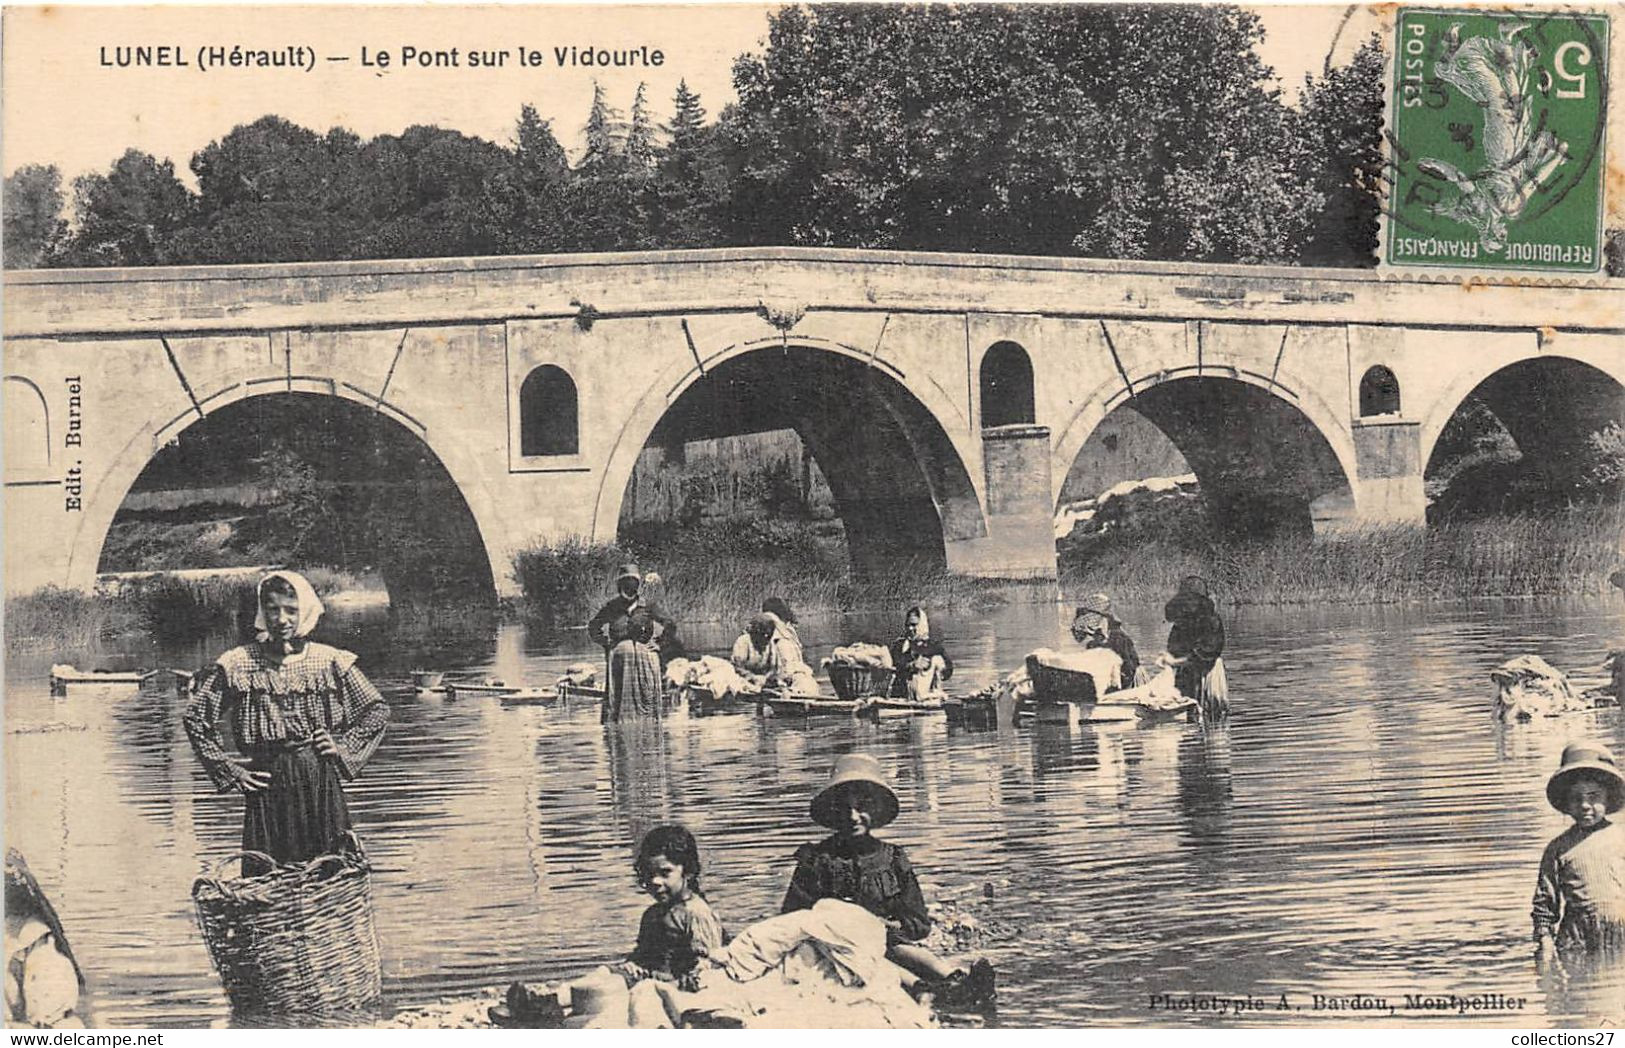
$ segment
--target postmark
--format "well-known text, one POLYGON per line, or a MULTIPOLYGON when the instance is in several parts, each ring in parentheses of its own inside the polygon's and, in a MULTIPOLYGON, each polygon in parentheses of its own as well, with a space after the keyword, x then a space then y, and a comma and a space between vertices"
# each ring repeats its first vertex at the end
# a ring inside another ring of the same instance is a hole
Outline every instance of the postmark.
POLYGON ((1550 9, 1483 11, 1404 8, 1396 14, 1392 86, 1389 102, 1385 260, 1389 265, 1591 273, 1601 268, 1604 148, 1608 77, 1608 18, 1550 9))

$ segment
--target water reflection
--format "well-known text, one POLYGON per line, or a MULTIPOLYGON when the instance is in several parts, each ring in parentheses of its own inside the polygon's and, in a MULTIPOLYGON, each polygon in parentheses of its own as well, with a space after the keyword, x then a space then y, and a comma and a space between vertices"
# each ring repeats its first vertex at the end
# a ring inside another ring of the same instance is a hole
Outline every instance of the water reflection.
MULTIPOLYGON (((1017 1024, 1203 1024, 1212 1017, 1148 1010, 1152 993, 1316 994, 1514 991, 1530 999, 1530 1014, 1459 1017, 1462 1022, 1566 1024, 1615 1016, 1623 993, 1617 966, 1537 979, 1528 942, 1528 905, 1540 852, 1566 821, 1545 805, 1542 786, 1567 741, 1588 736, 1625 749, 1625 725, 1619 712, 1585 714, 1516 729, 1493 722, 1488 668, 1527 650, 1576 673, 1594 665, 1625 623, 1619 606, 1510 604, 1454 610, 1376 609, 1237 613, 1229 621, 1233 717, 1220 725, 1010 727, 1008 709, 981 731, 928 720, 784 722, 749 714, 600 724, 595 705, 504 707, 494 699, 417 694, 408 672, 425 665, 545 684, 570 662, 597 656, 580 631, 549 634, 509 626, 455 639, 386 622, 333 622, 326 639, 358 651, 395 711, 390 733, 372 766, 349 790, 352 811, 377 869, 374 888, 388 997, 406 1004, 518 978, 559 978, 625 954, 644 903, 629 866, 638 836, 660 821, 685 822, 701 841, 708 894, 731 927, 777 910, 797 845, 820 837, 806 806, 837 755, 858 748, 877 754, 897 785, 903 812, 886 834, 907 847, 927 886, 976 900, 984 918, 1018 931, 990 948, 1001 969, 1001 1020, 1017 1024)), ((8 661, 6 754, 8 843, 20 847, 62 913, 89 977, 93 1017, 110 1025, 203 1025, 228 1019, 191 913, 190 884, 203 864, 237 847, 241 799, 214 793, 187 746, 173 692, 49 698, 46 657, 8 661)), ((989 684, 1035 646, 1065 644, 1070 609, 1013 607, 985 615, 932 617, 957 663, 956 690, 989 684)), ((802 623, 810 661, 853 637, 889 638, 896 615, 802 623)), ((131 649, 148 664, 195 666, 232 643, 220 636, 165 650, 131 649)), ((1126 609, 1128 628, 1147 655, 1161 644, 1160 608, 1126 609)), ((684 626, 698 646, 724 649, 735 630, 684 626)), ((1306 1007, 1291 1022, 1351 1021, 1306 1007)))

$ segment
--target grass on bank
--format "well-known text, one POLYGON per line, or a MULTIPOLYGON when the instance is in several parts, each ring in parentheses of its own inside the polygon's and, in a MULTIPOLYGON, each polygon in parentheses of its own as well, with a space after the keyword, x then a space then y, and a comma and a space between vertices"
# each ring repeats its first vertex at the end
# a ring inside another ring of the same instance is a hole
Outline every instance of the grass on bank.
MULTIPOLYGON (((1102 589, 1127 602, 1158 602, 1173 594, 1185 574, 1203 575, 1225 605, 1375 604, 1466 599, 1600 594, 1610 573, 1617 568, 1625 508, 1578 506, 1545 516, 1499 517, 1433 527, 1356 527, 1324 539, 1287 534, 1256 542, 1214 540, 1204 532, 1154 532, 1102 537, 1081 554, 1076 548, 1062 552, 1061 586, 1069 599, 1102 589)), ((651 592, 685 621, 737 621, 753 613, 765 596, 781 595, 803 614, 898 608, 916 601, 937 608, 974 609, 1023 598, 1046 600, 1052 590, 948 575, 941 570, 901 563, 879 575, 856 580, 844 564, 791 542, 777 551, 691 540, 681 548, 655 552, 573 543, 525 551, 515 561, 526 615, 562 626, 584 623, 604 600, 618 565, 631 559, 662 580, 651 592)))
MULTIPOLYGON (((43 650, 56 647, 84 648, 113 637, 143 631, 163 639, 190 637, 234 621, 251 603, 252 584, 242 576, 225 577, 158 575, 131 585, 116 594, 94 594, 52 587, 5 599, 4 639, 9 651, 43 650)), ((355 587, 359 581, 342 572, 320 566, 300 569, 320 596, 355 587)))
MULTIPOLYGON (((766 597, 782 596, 800 613, 811 615, 872 608, 896 608, 916 602, 940 608, 982 608, 1019 596, 1024 587, 1006 582, 955 577, 937 567, 907 562, 896 562, 881 573, 855 577, 847 563, 844 541, 832 543, 803 526, 782 522, 755 522, 699 530, 657 551, 644 547, 566 542, 521 552, 515 560, 515 576, 522 590, 521 612, 531 619, 562 626, 584 624, 611 593, 611 581, 622 563, 632 562, 661 580, 647 591, 686 622, 735 622, 754 614, 766 597)), ((1044 600, 1053 594, 1052 587, 1027 587, 1044 600)))
POLYGON ((1314 542, 1299 536, 1283 536, 1255 543, 1187 541, 1158 537, 1129 542, 1095 543, 1086 559, 1062 556, 1062 584, 1068 596, 1102 590, 1128 600, 1153 601, 1171 596, 1184 574, 1199 574, 1209 581, 1221 603, 1271 605, 1323 603, 1371 604, 1489 598, 1592 595, 1606 591, 1608 574, 1619 566, 1621 534, 1625 532, 1625 508, 1614 505, 1571 507, 1548 515, 1496 517, 1424 528, 1397 526, 1360 526, 1314 542))
MULTIPOLYGON (((1608 574, 1618 568, 1625 507, 1574 507, 1544 516, 1510 516, 1421 528, 1357 528, 1317 542, 1289 535, 1254 543, 1169 538, 1170 533, 1099 537, 1084 553, 1063 547, 1061 587, 1070 599, 1101 589, 1129 603, 1164 601, 1186 573, 1205 576, 1224 605, 1368 604, 1452 600, 1480 597, 1584 596, 1606 591, 1608 574)), ((583 624, 604 600, 617 567, 630 559, 662 578, 652 592, 686 622, 737 622, 755 611, 766 596, 781 595, 805 615, 900 607, 916 601, 935 608, 977 609, 1020 598, 1046 600, 1053 590, 948 575, 940 570, 900 563, 880 575, 855 580, 844 561, 844 546, 786 524, 742 542, 737 534, 690 537, 658 551, 570 543, 521 553, 514 566, 524 597, 518 611, 540 621, 566 626, 583 624)), ((9 650, 88 647, 113 636, 144 630, 163 636, 185 637, 235 620, 248 589, 237 579, 161 576, 119 597, 49 588, 5 601, 5 640, 9 650)), ((311 567, 303 571, 323 594, 354 586, 344 574, 311 567)), ((428 608, 430 622, 441 609, 428 608)))

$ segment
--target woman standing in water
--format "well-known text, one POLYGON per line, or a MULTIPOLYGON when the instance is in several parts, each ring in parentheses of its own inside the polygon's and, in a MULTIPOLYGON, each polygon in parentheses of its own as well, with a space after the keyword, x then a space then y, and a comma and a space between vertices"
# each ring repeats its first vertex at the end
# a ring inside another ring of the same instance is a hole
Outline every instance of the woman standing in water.
POLYGON ((914 605, 906 611, 904 633, 890 644, 889 648, 895 672, 890 694, 895 697, 910 695, 910 683, 916 676, 925 676, 916 686, 921 693, 932 693, 940 690, 940 684, 953 676, 953 664, 941 641, 932 637, 926 612, 920 605, 914 605))
POLYGON ((1219 717, 1228 714, 1228 689, 1224 665, 1221 657, 1225 643, 1224 627, 1203 578, 1192 575, 1182 579, 1178 592, 1165 606, 1165 619, 1172 624, 1167 643, 1167 657, 1163 662, 1175 668, 1177 687, 1182 694, 1197 701, 1206 717, 1219 717))
MULTIPOLYGON (((265 853, 278 863, 299 862, 338 850, 351 823, 340 780, 356 778, 381 741, 391 713, 381 695, 356 666, 355 654, 307 640, 324 610, 310 583, 299 573, 279 570, 264 577, 257 587, 256 641, 225 651, 194 688, 182 720, 196 753, 220 791, 239 790, 245 797, 243 850, 265 853), (228 717, 241 758, 229 754, 220 735, 219 720, 228 717)), ((244 876, 269 872, 264 862, 244 857, 244 876)))

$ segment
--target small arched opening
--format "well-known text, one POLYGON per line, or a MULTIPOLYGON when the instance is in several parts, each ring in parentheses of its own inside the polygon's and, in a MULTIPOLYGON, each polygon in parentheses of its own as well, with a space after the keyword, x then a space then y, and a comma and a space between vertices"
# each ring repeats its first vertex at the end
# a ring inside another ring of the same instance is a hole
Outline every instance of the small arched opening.
POLYGON ((557 365, 545 364, 534 369, 527 375, 520 389, 521 454, 525 456, 553 456, 578 454, 580 448, 577 386, 568 373, 557 365))
POLYGON ((1002 341, 992 346, 983 357, 980 372, 981 412, 983 428, 1022 424, 1031 424, 1035 421, 1033 369, 1028 355, 1022 347, 1014 342, 1002 341))
POLYGON ((1390 369, 1382 365, 1374 365, 1365 372, 1359 385, 1359 413, 1361 417, 1368 417, 1399 414, 1401 409, 1400 387, 1397 378, 1390 369))
POLYGON ((7 479, 21 481, 33 480, 50 469, 51 454, 47 404, 43 394, 33 382, 19 376, 5 376, 3 409, 6 422, 6 441, 5 470, 7 479))

